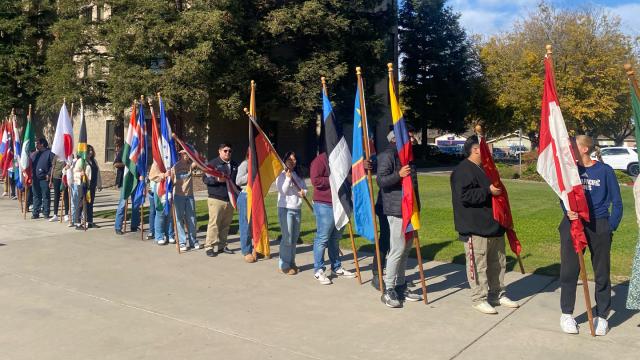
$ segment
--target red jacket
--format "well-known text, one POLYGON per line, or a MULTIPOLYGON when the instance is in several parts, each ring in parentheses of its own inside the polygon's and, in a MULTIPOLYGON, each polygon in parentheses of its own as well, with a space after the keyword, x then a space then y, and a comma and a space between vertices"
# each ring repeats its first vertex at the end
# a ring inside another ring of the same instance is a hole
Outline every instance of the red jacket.
POLYGON ((332 198, 329 178, 330 172, 328 163, 328 159, 325 152, 318 155, 311 163, 310 174, 311 181, 314 188, 313 197, 314 202, 324 203, 325 204, 332 205, 332 198))

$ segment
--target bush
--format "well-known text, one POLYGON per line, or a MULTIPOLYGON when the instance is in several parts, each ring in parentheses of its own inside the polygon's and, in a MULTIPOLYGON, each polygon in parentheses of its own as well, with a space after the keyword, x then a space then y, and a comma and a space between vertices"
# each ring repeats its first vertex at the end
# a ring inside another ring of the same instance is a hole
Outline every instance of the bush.
POLYGON ((536 162, 532 162, 525 165, 527 166, 523 168, 522 175, 522 179, 526 180, 535 181, 544 181, 544 180, 537 172, 537 164, 536 162))
POLYGON ((633 183, 633 178, 630 176, 625 172, 621 170, 615 170, 616 177, 619 183, 628 184, 633 183))

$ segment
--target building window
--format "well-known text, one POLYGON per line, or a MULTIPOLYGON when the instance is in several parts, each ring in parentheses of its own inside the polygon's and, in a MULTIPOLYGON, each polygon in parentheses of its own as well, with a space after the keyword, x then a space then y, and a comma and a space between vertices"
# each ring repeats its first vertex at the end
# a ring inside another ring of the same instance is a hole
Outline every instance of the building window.
POLYGON ((111 120, 106 120, 106 128, 105 151, 105 162, 113 162, 115 157, 115 144, 116 140, 115 133, 115 121, 111 120))
POLYGON ((104 5, 98 5, 97 8, 97 21, 100 22, 104 20, 104 5))

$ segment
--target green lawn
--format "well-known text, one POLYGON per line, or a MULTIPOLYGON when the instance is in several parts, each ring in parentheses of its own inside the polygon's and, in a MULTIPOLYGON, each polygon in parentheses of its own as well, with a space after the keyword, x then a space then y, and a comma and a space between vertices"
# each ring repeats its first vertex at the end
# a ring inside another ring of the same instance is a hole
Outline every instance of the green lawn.
MULTIPOLYGON (((547 184, 505 180, 511 203, 515 228, 523 247, 522 256, 526 272, 558 276, 559 271, 559 238, 557 228, 562 215, 557 198, 547 184)), ((422 207, 421 218, 422 227, 420 231, 421 252, 424 259, 460 263, 464 263, 463 246, 457 239, 457 235, 454 229, 449 182, 449 176, 419 176, 419 182, 422 207)), ((622 222, 614 237, 611 258, 612 279, 616 282, 622 282, 628 280, 636 243, 638 231, 635 219, 632 190, 624 185, 621 190, 625 209, 622 222)), ((315 233, 315 219, 309 209, 304 205, 302 212, 301 237, 305 243, 312 243, 315 233)), ((270 237, 277 237, 279 230, 276 205, 276 193, 270 193, 266 199, 270 237)), ((205 229, 208 219, 206 201, 197 201, 198 228, 205 229)), ((359 249, 373 252, 374 246, 360 238, 356 238, 356 245, 359 249)), ((349 249, 352 247, 346 230, 341 242, 341 247, 349 249)), ((508 269, 513 269, 516 261, 508 249, 508 269)), ((237 230, 237 213, 232 224, 232 232, 237 230)), ((590 258, 587 254, 586 262, 590 264, 590 258)), ((112 211, 102 215, 113 215, 112 211)))

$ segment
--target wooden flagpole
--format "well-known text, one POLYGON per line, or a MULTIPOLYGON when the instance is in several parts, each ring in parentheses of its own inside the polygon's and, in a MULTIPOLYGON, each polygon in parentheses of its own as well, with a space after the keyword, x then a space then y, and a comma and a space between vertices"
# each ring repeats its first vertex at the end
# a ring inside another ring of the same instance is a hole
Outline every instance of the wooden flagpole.
MULTIPOLYGON (((28 211, 28 198, 29 188, 32 186, 27 186, 25 183, 25 193, 23 194, 24 206, 23 219, 27 220, 26 219, 26 214, 28 211)), ((32 106, 33 105, 29 104, 28 111, 28 119, 31 119, 32 106)), ((33 182, 33 174, 29 174, 30 179, 31 177, 31 182, 33 182)), ((30 157, 31 154, 25 154, 29 157, 30 157)), ((25 126, 25 131, 26 129, 26 124, 25 126)))
MULTIPOLYGON (((383 281, 383 272, 380 254, 379 236, 377 220, 373 195, 372 168, 367 168, 367 179, 369 187, 369 194, 374 231, 374 236, 377 267, 378 271, 379 289, 384 294, 383 281)), ((363 140, 363 144, 365 151, 365 161, 370 162, 371 155, 370 152, 370 140, 368 134, 368 122, 367 117, 363 82, 361 68, 356 66, 357 81, 357 85, 359 89, 360 105, 363 140)))
POLYGON ((640 98, 640 90, 637 79, 635 75, 635 72, 631 64, 626 64, 625 63, 624 68, 626 71, 628 78, 630 81, 633 87, 636 94, 636 96, 640 98))
MULTIPOLYGON (((75 209, 72 200, 72 187, 68 185, 67 188, 68 188, 68 194, 69 210, 69 215, 73 214, 75 215, 76 211, 78 211, 77 206, 75 209)), ((70 118, 73 124, 73 117, 74 103, 71 104, 70 118)), ((70 183, 68 182, 73 180, 73 163, 68 165, 72 166, 71 167, 71 171, 72 177, 71 179, 67 179, 67 183, 69 184, 70 183)), ((69 224, 73 224, 74 220, 73 218, 74 216, 69 216, 69 224)))
MULTIPOLYGON (((583 251, 577 251, 580 269, 580 275, 581 281, 583 285, 583 289, 588 319, 591 335, 595 337, 595 331, 593 318, 592 307, 589 290, 584 259, 583 251)), ((551 68, 553 71, 552 45, 546 45, 546 56, 550 59, 551 68)), ((553 74, 552 79, 555 88, 555 77, 553 74)), ((572 221, 582 221, 578 219, 572 221)))
MULTIPOLYGON (((413 235, 414 245, 416 249, 416 256, 418 261, 419 269, 419 273, 420 277, 423 296, 423 300, 425 304, 428 304, 427 294, 427 290, 422 261, 419 238, 418 236, 418 232, 414 231, 413 235)), ((389 81, 393 83, 391 85, 395 88, 393 63, 388 63, 387 66, 388 67, 389 81)), ((397 91, 397 89, 393 91, 397 91)))
POLYGON ((127 215, 129 203, 129 197, 127 197, 125 201, 124 214, 123 227, 122 232, 125 233, 126 233, 127 223, 127 215))

